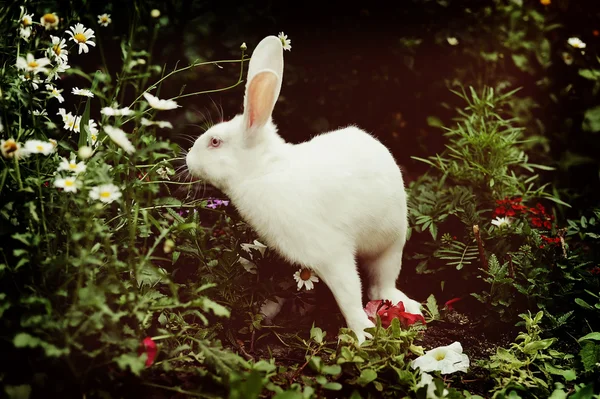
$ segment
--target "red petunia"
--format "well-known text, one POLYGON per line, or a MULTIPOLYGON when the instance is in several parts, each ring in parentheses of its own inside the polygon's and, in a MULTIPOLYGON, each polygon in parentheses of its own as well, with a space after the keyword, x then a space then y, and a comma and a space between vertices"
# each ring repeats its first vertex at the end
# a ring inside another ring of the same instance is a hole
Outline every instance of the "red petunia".
POLYGON ((421 321, 425 325, 425 321, 422 315, 409 313, 405 311, 404 304, 400 301, 395 307, 389 300, 379 300, 375 301, 371 301, 365 306, 364 310, 371 321, 376 322, 377 315, 381 318, 382 327, 388 328, 394 318, 398 318, 401 324, 405 327, 412 325, 417 321, 421 321))
POLYGON ((453 304, 461 300, 462 298, 459 297, 448 300, 444 305, 449 310, 453 310, 453 304))
POLYGON ((153 341, 151 337, 146 337, 142 342, 141 353, 145 353, 147 354, 147 358, 145 363, 146 367, 150 367, 153 364, 157 354, 157 346, 155 342, 153 341))

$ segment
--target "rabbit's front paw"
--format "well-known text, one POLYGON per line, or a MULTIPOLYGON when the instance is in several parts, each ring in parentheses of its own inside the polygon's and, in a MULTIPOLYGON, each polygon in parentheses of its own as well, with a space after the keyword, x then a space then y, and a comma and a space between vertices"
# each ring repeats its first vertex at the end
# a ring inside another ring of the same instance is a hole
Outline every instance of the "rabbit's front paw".
POLYGON ((414 314, 418 314, 422 315, 421 307, 420 303, 416 301, 411 299, 406 299, 408 300, 403 301, 405 307, 405 311, 408 313, 414 314))
POLYGON ((363 343, 366 339, 372 339, 372 335, 364 331, 365 328, 375 327, 375 326, 370 320, 366 319, 366 321, 362 321, 359 323, 353 323, 353 325, 348 325, 349 328, 354 332, 357 337, 359 345, 363 343))

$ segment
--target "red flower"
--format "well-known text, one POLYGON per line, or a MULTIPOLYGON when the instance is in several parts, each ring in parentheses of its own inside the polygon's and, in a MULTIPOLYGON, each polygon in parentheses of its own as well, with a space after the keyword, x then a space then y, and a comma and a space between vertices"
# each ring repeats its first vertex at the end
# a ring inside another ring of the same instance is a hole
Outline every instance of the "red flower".
POLYGON ((531 219, 531 221, 534 227, 538 227, 538 228, 542 227, 543 224, 541 219, 537 217, 535 217, 531 219))
POLYGON ((600 273, 600 266, 596 266, 589 270, 590 273, 592 274, 599 275, 600 273))
POLYGON ((141 353, 145 353, 147 354, 147 358, 145 363, 146 367, 150 367, 153 364, 157 354, 157 346, 155 342, 153 341, 151 337, 146 337, 142 342, 142 344, 141 353))
POLYGON ((382 327, 388 328, 394 318, 398 318, 401 324, 406 327, 413 324, 417 321, 421 321, 425 325, 425 321, 422 315, 409 313, 405 311, 404 305, 401 301, 395 306, 388 300, 379 300, 375 301, 371 301, 365 306, 364 310, 371 321, 375 322, 378 315, 382 323, 382 327))
POLYGON ((453 304, 461 300, 463 298, 458 297, 456 298, 451 299, 446 302, 445 302, 444 306, 449 310, 453 310, 453 304))

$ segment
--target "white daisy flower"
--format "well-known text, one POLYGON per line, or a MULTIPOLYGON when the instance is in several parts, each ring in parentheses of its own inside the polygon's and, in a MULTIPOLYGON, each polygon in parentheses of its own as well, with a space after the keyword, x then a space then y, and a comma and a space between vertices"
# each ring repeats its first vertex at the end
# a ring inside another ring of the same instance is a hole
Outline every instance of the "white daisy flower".
POLYGON ((458 39, 455 37, 447 37, 446 39, 449 45, 454 46, 458 45, 459 43, 458 39))
POLYGON ((110 107, 105 107, 100 110, 101 114, 108 116, 126 116, 130 115, 134 112, 128 108, 130 107, 118 108, 116 106, 110 107))
POLYGON ((51 70, 48 74, 46 81, 49 82, 60 78, 60 74, 65 72, 66 70, 71 68, 71 66, 65 63, 59 61, 54 69, 51 70))
POLYGON ((155 125, 159 127, 160 128, 173 128, 172 124, 170 122, 166 121, 152 121, 142 117, 141 120, 141 125, 144 126, 151 126, 155 125))
POLYGON ((286 50, 291 51, 291 40, 283 33, 285 32, 280 32, 278 36, 278 37, 281 41, 283 46, 283 49, 286 50))
POLYGON ((19 30, 19 36, 23 39, 28 42, 32 32, 32 28, 30 26, 28 27, 20 27, 19 30))
POLYGON ((47 116, 48 114, 46 110, 44 109, 40 110, 34 110, 33 113, 34 116, 47 116))
POLYGON ((59 19, 55 12, 51 13, 48 13, 43 15, 40 20, 41 25, 47 30, 56 29, 57 29, 58 23, 59 23, 59 19))
POLYGON ((84 96, 92 98, 94 97, 94 94, 88 89, 80 89, 76 87, 72 89, 72 94, 78 95, 80 96, 84 96))
POLYGON ((54 187, 58 188, 62 188, 65 192, 71 192, 76 193, 81 184, 80 181, 77 180, 76 176, 70 176, 68 177, 55 179, 54 183, 54 187))
POLYGON ((12 138, 10 138, 7 140, 2 139, 0 142, 0 150, 3 157, 9 159, 13 158, 16 155, 18 159, 18 155, 21 148, 21 145, 12 138))
POLYGON ((37 59, 30 53, 28 53, 25 58, 20 56, 17 58, 16 67, 22 70, 33 73, 34 75, 41 72, 48 74, 48 68, 45 67, 50 64, 50 60, 45 57, 37 59))
POLYGON ((300 290, 304 285, 307 290, 312 290, 314 287, 314 283, 319 282, 319 278, 314 274, 312 270, 306 268, 302 268, 295 272, 293 276, 297 283, 297 289, 300 290))
POLYGON ((36 90, 40 87, 38 86, 43 83, 41 79, 39 79, 36 75, 32 75, 32 74, 28 72, 27 71, 25 75, 20 75, 20 79, 24 82, 29 82, 31 83, 34 90, 36 90))
POLYGON ((54 58, 57 62, 65 64, 68 62, 68 50, 66 50, 66 41, 64 38, 60 38, 52 35, 50 35, 51 41, 52 39, 52 44, 50 48, 48 48, 47 52, 48 56, 54 58))
POLYGON ((89 197, 94 200, 99 200, 105 203, 111 203, 114 201, 119 199, 122 195, 118 187, 113 184, 105 184, 98 186, 92 187, 89 194, 89 197))
POLYGON ((511 218, 507 217, 497 217, 497 218, 491 221, 491 223, 499 228, 501 228, 505 226, 510 226, 512 222, 511 218))
POLYGON ((46 84, 45 86, 46 88, 49 92, 49 97, 51 98, 55 98, 60 102, 58 103, 62 103, 64 102, 64 98, 60 93, 64 90, 60 89, 60 91, 58 88, 51 84, 46 84))
POLYGON ((25 142, 24 145, 24 150, 28 155, 38 153, 45 155, 51 154, 54 150, 54 146, 51 142, 33 139, 25 142))
POLYGON ((122 148, 129 154, 135 152, 135 148, 126 135, 126 134, 122 129, 109 126, 104 126, 103 128, 105 133, 110 137, 113 142, 114 142, 122 148))
POLYGON ((21 12, 20 23, 25 27, 31 26, 33 23, 33 13, 29 14, 27 13, 26 9, 22 6, 20 6, 21 12))
POLYGON ((77 174, 85 172, 86 168, 86 166, 84 162, 76 162, 75 159, 68 160, 64 157, 61 157, 61 162, 60 162, 58 167, 57 172, 64 171, 62 170, 72 172, 75 174, 77 174))
POLYGON ((568 39, 568 44, 575 48, 580 49, 585 49, 587 44, 577 37, 572 37, 568 39))
POLYGON ((101 26, 106 27, 112 22, 110 15, 105 13, 106 14, 98 15, 98 22, 101 26))
POLYGON ((146 99, 151 107, 155 109, 162 110, 172 110, 180 106, 173 100, 167 100, 161 99, 149 93, 143 93, 144 98, 146 99))
POLYGON ((420 368, 422 372, 440 371, 443 374, 449 374, 458 371, 467 372, 470 364, 468 356, 464 354, 461 344, 458 342, 454 342, 453 344, 432 349, 428 351, 424 354, 411 362, 411 366, 413 369, 420 368))
POLYGON ((63 115, 64 129, 71 131, 79 132, 79 127, 81 116, 75 116, 70 112, 68 113, 63 115))
POLYGON ((48 139, 48 141, 52 144, 54 148, 56 148, 58 144, 58 141, 54 139, 50 139, 52 138, 48 139))
POLYGON ((88 53, 89 49, 88 45, 91 46, 95 46, 95 43, 90 40, 94 38, 94 31, 88 28, 86 29, 83 24, 77 23, 74 27, 70 27, 71 31, 65 32, 70 35, 73 41, 78 44, 79 48, 79 55, 83 52, 88 53))

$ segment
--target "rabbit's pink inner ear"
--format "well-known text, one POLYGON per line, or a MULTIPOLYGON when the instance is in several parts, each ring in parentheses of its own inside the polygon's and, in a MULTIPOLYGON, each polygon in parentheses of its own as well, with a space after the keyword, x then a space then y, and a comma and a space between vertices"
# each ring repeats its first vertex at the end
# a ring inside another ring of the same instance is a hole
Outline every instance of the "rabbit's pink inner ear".
POLYGON ((278 78, 275 73, 268 71, 264 71, 255 75, 250 82, 247 89, 247 127, 252 128, 264 126, 267 122, 272 113, 276 99, 274 94, 278 84, 278 78))

